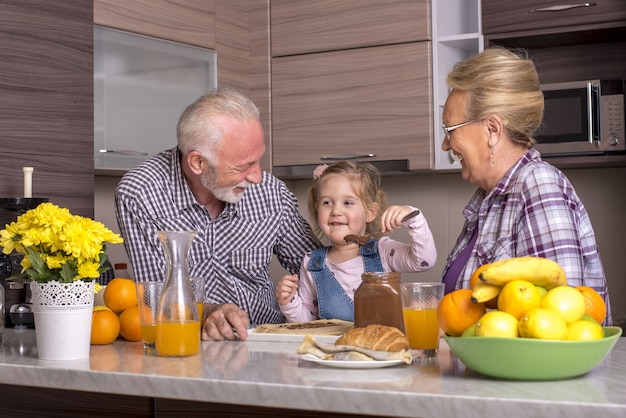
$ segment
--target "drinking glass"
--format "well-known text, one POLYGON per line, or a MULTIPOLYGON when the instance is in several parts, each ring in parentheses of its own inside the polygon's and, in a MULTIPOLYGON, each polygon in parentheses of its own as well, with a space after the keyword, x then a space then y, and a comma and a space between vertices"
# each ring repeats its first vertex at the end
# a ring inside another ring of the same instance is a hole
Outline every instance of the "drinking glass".
POLYGON ((406 335, 409 340, 410 347, 415 357, 422 358, 428 358, 435 357, 439 346, 439 324, 437 316, 437 307, 443 296, 445 287, 444 283, 424 282, 401 283, 401 291, 403 314, 406 335))
POLYGON ((165 282, 149 281, 147 282, 137 282, 137 290, 138 304, 140 312, 140 323, 142 340, 144 349, 151 350, 155 348, 156 332, 156 321, 157 307, 164 283, 165 282))

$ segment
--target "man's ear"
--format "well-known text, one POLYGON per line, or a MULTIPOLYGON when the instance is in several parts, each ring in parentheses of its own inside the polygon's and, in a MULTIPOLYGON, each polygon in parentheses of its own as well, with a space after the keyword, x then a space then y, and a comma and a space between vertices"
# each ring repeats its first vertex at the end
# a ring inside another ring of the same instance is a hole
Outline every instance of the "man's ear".
POLYGON ((207 163, 203 156, 197 151, 192 151, 186 156, 186 160, 189 167, 194 174, 201 174, 204 168, 207 163))

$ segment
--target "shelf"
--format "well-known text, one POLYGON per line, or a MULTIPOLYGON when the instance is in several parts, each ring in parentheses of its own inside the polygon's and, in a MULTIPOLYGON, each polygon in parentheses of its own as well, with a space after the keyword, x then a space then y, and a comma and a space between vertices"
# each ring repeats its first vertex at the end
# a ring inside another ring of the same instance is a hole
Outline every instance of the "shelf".
POLYGON ((441 146, 444 136, 441 126, 443 108, 448 95, 448 88, 446 82, 446 77, 456 63, 467 59, 481 51, 483 47, 483 38, 481 32, 481 0, 433 0, 431 10, 432 14, 433 64, 433 123, 434 129, 433 138, 434 170, 460 170, 460 164, 447 152, 441 151, 441 146))

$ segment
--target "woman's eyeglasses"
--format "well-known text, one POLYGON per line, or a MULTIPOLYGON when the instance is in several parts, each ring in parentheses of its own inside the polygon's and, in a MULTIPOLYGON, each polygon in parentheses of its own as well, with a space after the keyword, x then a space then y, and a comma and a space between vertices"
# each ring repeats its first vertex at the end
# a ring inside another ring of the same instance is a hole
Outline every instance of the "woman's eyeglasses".
POLYGON ((463 122, 455 125, 449 126, 444 125, 446 124, 442 124, 442 127, 444 131, 445 139, 449 142, 451 139, 450 133, 456 129, 477 121, 479 120, 471 120, 469 121, 463 122))

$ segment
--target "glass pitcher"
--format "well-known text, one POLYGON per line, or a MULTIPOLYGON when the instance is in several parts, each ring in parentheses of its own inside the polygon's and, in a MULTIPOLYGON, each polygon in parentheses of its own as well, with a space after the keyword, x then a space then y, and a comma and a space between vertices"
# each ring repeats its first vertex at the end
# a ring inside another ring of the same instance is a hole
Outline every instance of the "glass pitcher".
POLYGON ((167 264, 165 281, 157 309, 156 332, 156 352, 158 356, 177 357, 191 356, 198 353, 200 346, 200 322, 192 288, 189 277, 188 254, 196 232, 190 231, 158 231, 158 235, 164 250, 167 264))

